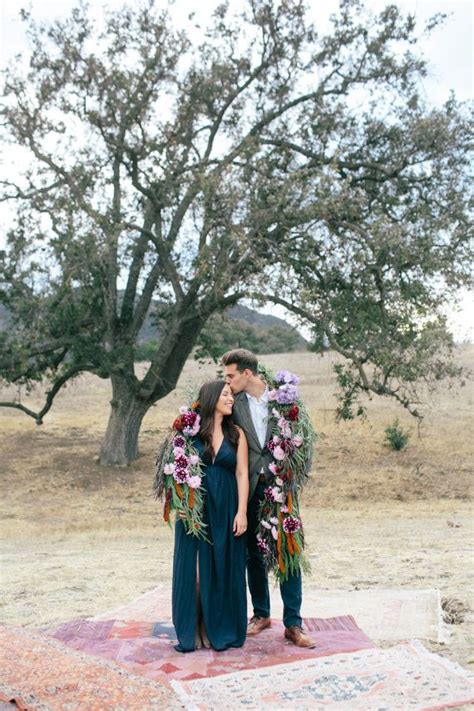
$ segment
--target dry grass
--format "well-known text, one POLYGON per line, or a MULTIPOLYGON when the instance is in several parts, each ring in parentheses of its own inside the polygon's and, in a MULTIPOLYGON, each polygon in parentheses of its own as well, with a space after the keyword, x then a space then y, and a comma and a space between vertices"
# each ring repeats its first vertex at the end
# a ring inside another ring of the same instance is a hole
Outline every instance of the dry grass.
MULTIPOLYGON (((118 605, 171 577, 172 533, 161 521, 160 508, 151 496, 152 463, 157 444, 190 385, 215 375, 214 367, 188 362, 176 391, 150 409, 141 432, 141 458, 126 469, 101 468, 95 459, 108 417, 109 384, 87 375, 77 380, 60 395, 45 424, 40 428, 18 411, 0 410, 2 452, 4 585, 3 621, 28 625, 46 624, 103 611, 118 605)), ((319 587, 332 588, 379 587, 440 588, 444 597, 453 598, 472 609, 474 605, 469 571, 472 560, 472 513, 469 500, 473 390, 471 382, 457 390, 442 389, 426 406, 426 418, 421 428, 390 401, 374 400, 368 403, 368 420, 336 424, 332 357, 306 353, 268 356, 263 360, 274 369, 283 366, 302 376, 302 393, 321 438, 317 448, 313 477, 304 495, 304 515, 313 570, 310 582, 319 587), (384 445, 384 427, 398 415, 402 425, 413 430, 407 450, 391 453, 384 445)), ((454 625, 453 643, 442 652, 463 663, 469 662, 473 644, 469 629, 473 614, 467 611, 463 623, 454 625)), ((474 347, 462 347, 458 356, 467 366, 474 363, 474 347)), ((32 407, 40 402, 38 393, 27 398, 32 407)))

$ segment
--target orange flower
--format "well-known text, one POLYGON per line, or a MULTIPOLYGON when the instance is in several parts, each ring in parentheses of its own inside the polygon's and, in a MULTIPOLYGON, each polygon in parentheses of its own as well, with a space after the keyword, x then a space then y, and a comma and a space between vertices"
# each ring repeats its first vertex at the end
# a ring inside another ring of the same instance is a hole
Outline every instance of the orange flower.
POLYGON ((293 510, 293 502, 292 495, 291 491, 288 493, 287 502, 288 513, 291 514, 293 510))
POLYGON ((285 571, 285 565, 282 557, 281 554, 278 557, 278 566, 281 573, 284 573, 285 571))
POLYGON ((295 552, 294 550, 293 543, 293 538, 291 533, 286 536, 287 549, 291 556, 293 556, 295 552))
POLYGON ((192 509, 194 505, 195 493, 195 492, 194 488, 190 488, 189 492, 189 496, 188 503, 190 509, 192 509))
POLYGON ((177 483, 175 483, 175 489, 180 499, 182 500, 184 495, 181 484, 177 483))
POLYGON ((168 501, 165 505, 164 510, 163 517, 165 522, 169 523, 170 509, 170 505, 168 501))
POLYGON ((200 408, 200 404, 199 401, 196 401, 192 403, 191 408, 192 410, 196 410, 200 408))
POLYGON ((174 429, 180 431, 182 430, 182 419, 181 417, 177 417, 173 422, 172 427, 174 429))
POLYGON ((301 552, 297 541, 295 537, 291 533, 293 545, 295 554, 299 554, 301 552))

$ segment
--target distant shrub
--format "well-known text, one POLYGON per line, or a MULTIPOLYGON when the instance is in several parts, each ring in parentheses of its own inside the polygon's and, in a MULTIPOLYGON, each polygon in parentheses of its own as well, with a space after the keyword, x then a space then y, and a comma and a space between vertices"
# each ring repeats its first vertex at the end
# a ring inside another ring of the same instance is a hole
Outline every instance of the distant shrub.
POLYGON ((404 429, 400 426, 398 418, 396 418, 393 423, 389 424, 385 429, 385 437, 387 445, 393 450, 399 451, 405 448, 408 442, 410 436, 409 431, 404 429))

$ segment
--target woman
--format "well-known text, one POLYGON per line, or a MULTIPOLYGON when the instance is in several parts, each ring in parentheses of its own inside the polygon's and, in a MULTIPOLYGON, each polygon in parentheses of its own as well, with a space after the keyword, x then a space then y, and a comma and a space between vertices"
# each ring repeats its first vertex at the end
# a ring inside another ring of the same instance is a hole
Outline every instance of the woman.
POLYGON ((241 647, 245 641, 247 621, 245 570, 246 556, 247 503, 249 486, 248 475, 248 452, 245 434, 231 420, 234 399, 230 388, 223 380, 214 380, 203 385, 199 394, 201 424, 199 434, 193 439, 204 469, 203 485, 205 490, 204 517, 209 542, 187 535, 181 519, 176 520, 172 595, 173 621, 178 639, 177 651, 185 652, 210 646, 219 651, 232 647, 241 647))

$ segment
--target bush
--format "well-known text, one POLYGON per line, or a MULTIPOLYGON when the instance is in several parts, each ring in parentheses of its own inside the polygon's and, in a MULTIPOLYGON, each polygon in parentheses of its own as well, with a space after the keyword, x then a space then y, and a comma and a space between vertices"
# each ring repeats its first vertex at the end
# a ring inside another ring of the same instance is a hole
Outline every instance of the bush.
POLYGON ((410 435, 409 431, 402 428, 399 423, 398 418, 396 418, 392 424, 388 425, 385 429, 385 438, 387 444, 392 450, 399 451, 405 448, 408 442, 410 435))

